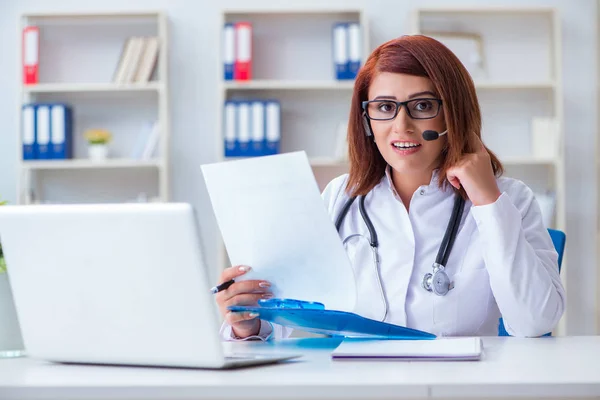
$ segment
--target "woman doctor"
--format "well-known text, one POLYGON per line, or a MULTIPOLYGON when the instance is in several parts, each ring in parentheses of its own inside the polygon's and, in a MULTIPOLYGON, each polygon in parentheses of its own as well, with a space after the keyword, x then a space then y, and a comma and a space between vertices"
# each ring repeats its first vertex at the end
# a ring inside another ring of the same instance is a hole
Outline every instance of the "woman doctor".
MULTIPOLYGON (((445 336, 472 335, 497 335, 499 316, 503 317, 506 331, 513 336, 534 337, 552 331, 565 310, 565 294, 558 272, 557 255, 532 190, 520 181, 500 176, 503 170, 500 162, 481 142, 481 115, 473 81, 457 57, 439 41, 423 36, 404 36, 386 43, 374 50, 357 76, 352 100, 348 133, 350 172, 331 181, 322 194, 332 219, 337 220, 350 197, 364 196, 364 206, 377 237, 378 265, 373 262, 372 235, 361 213, 360 197, 349 206, 338 227, 357 277, 358 297, 355 313, 369 318, 445 336), (443 271, 447 277, 439 287, 424 278, 432 269, 456 204, 462 211, 456 235, 443 271), (465 199, 464 205, 457 204, 456 197, 465 199)), ((260 298, 270 298, 269 282, 250 280, 235 283, 215 297, 226 322, 221 331, 224 339, 279 338, 289 336, 290 329, 258 320, 255 313, 230 313, 226 307, 234 305, 254 305, 260 298)), ((250 266, 233 266, 222 273, 221 283, 246 273, 250 266)))

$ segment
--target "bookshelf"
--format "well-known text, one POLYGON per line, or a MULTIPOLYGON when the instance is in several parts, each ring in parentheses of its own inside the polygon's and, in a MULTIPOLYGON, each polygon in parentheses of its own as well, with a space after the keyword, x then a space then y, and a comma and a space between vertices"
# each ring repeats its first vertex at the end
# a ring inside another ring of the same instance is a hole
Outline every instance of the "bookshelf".
MULTIPOLYGON (((253 79, 248 81, 224 81, 223 57, 219 58, 218 79, 220 83, 218 91, 219 116, 218 131, 220 135, 216 149, 217 159, 223 161, 228 159, 224 157, 224 104, 226 100, 263 99, 277 99, 281 106, 281 130, 280 153, 304 150, 308 155, 316 179, 321 191, 332 178, 348 171, 347 161, 340 154, 340 132, 346 133, 344 126, 348 117, 354 80, 336 80, 333 59, 333 25, 338 22, 358 21, 360 28, 361 65, 370 52, 369 26, 366 15, 362 9, 352 8, 335 8, 319 9, 305 8, 292 10, 280 10, 276 9, 258 10, 226 9, 222 11, 220 27, 227 23, 247 21, 252 24, 253 32, 252 45, 253 79)), ((219 268, 230 266, 220 237, 219 268)), ((223 42, 219 49, 223 52, 223 42)))
MULTIPOLYGON (((485 142, 499 157, 506 167, 505 175, 522 180, 539 195, 550 190, 555 200, 550 227, 566 231, 564 134, 562 74, 561 61, 561 25, 558 11, 550 7, 428 7, 415 9, 412 18, 412 28, 414 33, 442 32, 438 38, 452 49, 458 43, 450 41, 453 35, 469 35, 480 40, 481 53, 471 58, 466 51, 461 59, 472 72, 483 116, 482 136, 485 142), (532 122, 533 117, 552 117, 557 123, 556 152, 543 157, 535 156, 532 122)), ((565 333, 566 314, 558 325, 557 334, 565 333)), ((561 275, 566 289, 566 273, 561 275)), ((565 255, 563 270, 567 260, 565 255)))
MULTIPOLYGON (((168 16, 162 11, 139 12, 71 13, 29 13, 21 16, 20 28, 31 25, 39 27, 39 81, 35 84, 21 84, 18 109, 19 123, 17 146, 17 191, 19 204, 54 203, 83 203, 145 201, 169 201, 169 148, 170 126, 168 70, 168 16), (23 160, 23 152, 21 106, 30 103, 64 103, 71 107, 73 115, 73 157, 69 159, 23 160), (157 37, 159 48, 149 80, 119 82, 115 79, 120 64, 124 56, 126 43, 130 37, 157 37), (109 158, 100 161, 88 159, 86 139, 82 135, 88 129, 107 129, 112 135, 109 158), (157 125, 159 134, 155 151, 150 157, 142 157, 135 153, 135 148, 142 148, 150 138, 153 123, 157 125)), ((23 39, 21 35, 18 68, 22 70, 23 39)))

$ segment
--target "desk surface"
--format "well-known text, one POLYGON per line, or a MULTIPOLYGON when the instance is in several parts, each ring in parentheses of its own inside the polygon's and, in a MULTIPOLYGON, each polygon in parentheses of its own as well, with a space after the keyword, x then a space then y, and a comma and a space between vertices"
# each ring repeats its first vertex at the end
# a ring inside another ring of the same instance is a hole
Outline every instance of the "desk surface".
POLYGON ((134 367, 84 366, 55 364, 25 358, 0 360, 0 399, 41 399, 191 399, 355 399, 496 397, 547 398, 600 397, 600 336, 582 337, 548 337, 536 339, 506 338, 484 338, 484 355, 481 361, 444 362, 370 361, 331 361, 330 354, 340 341, 335 339, 307 338, 265 343, 259 342, 225 343, 227 347, 238 352, 302 352, 304 358, 275 365, 223 371, 134 367))

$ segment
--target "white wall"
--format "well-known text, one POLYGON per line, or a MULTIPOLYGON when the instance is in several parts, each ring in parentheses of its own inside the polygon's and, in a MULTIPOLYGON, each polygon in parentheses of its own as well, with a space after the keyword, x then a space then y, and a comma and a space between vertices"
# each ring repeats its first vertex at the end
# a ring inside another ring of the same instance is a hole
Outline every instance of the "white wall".
MULTIPOLYGON (((596 148, 598 99, 597 94, 596 2, 592 0, 561 1, 557 0, 530 0, 476 1, 430 0, 410 1, 382 0, 288 0, 281 7, 297 8, 305 6, 324 7, 364 7, 369 17, 371 32, 371 47, 409 31, 409 15, 413 7, 443 5, 508 5, 519 6, 536 5, 555 6, 561 11, 563 27, 563 76, 565 100, 567 183, 568 266, 566 270, 569 296, 567 334, 591 334, 596 332, 597 283, 596 250, 597 191, 596 148)), ((219 51, 216 38, 220 34, 219 13, 222 8, 269 8, 273 0, 236 1, 158 0, 128 0, 127 10, 165 9, 170 17, 171 39, 170 66, 172 134, 172 200, 192 202, 198 209, 209 263, 217 263, 216 240, 218 232, 203 183, 199 164, 215 161, 217 115, 218 105, 216 101, 219 51)), ((22 12, 63 11, 105 11, 122 10, 123 0, 86 1, 64 0, 2 0, 0 7, 0 119, 0 196, 12 202, 16 199, 16 141, 19 73, 18 50, 18 18, 22 12)))

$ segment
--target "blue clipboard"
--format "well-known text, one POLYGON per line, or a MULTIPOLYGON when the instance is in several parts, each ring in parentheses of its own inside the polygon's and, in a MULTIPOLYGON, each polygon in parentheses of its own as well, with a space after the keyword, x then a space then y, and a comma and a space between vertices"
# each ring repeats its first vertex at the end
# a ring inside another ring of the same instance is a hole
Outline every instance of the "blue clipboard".
POLYGON ((382 339, 422 340, 435 339, 436 335, 426 332, 365 318, 353 313, 333 310, 326 310, 322 303, 290 299, 268 299, 259 301, 257 306, 232 306, 227 309, 236 312, 254 312, 259 314, 259 318, 276 324, 314 333, 335 336, 382 339))

